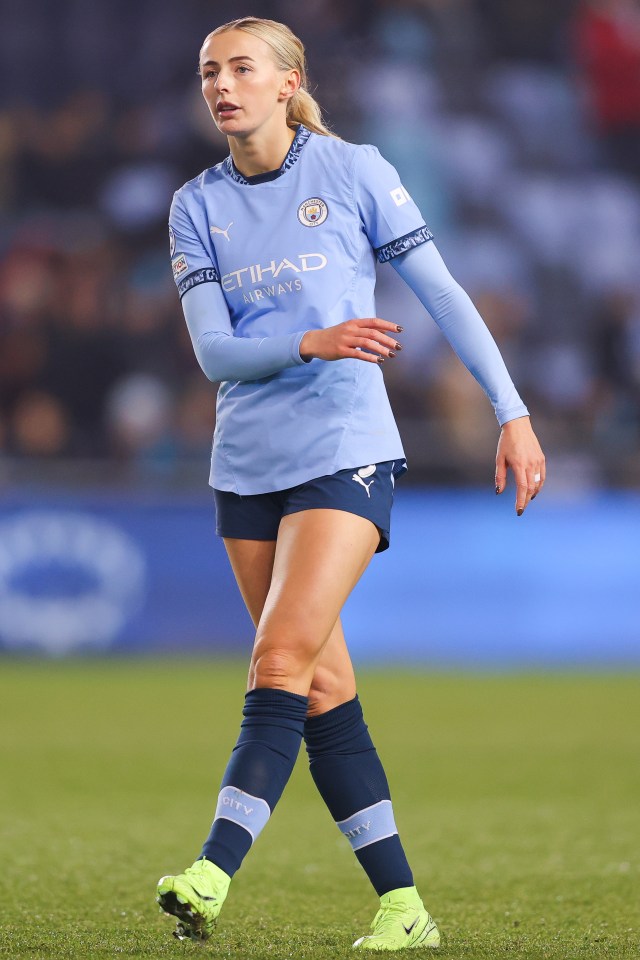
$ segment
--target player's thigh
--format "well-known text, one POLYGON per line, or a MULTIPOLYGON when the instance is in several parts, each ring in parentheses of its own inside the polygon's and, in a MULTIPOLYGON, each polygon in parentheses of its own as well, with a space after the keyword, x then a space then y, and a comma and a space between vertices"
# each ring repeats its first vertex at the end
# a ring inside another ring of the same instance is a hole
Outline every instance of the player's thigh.
MULTIPOLYGON (((319 715, 355 697, 355 678, 341 623, 338 619, 323 650, 315 672, 310 693, 309 715, 319 715)), ((225 538, 224 542, 235 577, 249 613, 256 627, 261 616, 271 581, 276 542, 225 538)), ((253 671, 250 671, 248 685, 251 689, 254 684, 253 671)))
POLYGON ((316 664, 309 692, 308 716, 318 716, 354 698, 356 694, 356 683, 353 667, 346 643, 340 618, 338 618, 316 664))
POLYGON ((328 509, 311 509, 287 515, 281 520, 275 554, 271 583, 257 631, 254 661, 276 650, 306 672, 310 669, 309 684, 315 666, 339 616, 344 603, 367 566, 379 543, 379 531, 370 520, 344 511, 328 509))
POLYGON ((224 538, 224 543, 236 581, 246 606, 255 626, 257 626, 260 619, 271 582, 276 546, 276 541, 238 539, 224 538))

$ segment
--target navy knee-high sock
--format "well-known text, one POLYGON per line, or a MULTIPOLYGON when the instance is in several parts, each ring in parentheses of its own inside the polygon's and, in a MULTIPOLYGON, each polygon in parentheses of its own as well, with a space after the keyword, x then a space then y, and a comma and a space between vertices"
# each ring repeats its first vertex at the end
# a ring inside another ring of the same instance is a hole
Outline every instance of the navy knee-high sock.
POLYGON ((312 777, 336 824, 349 840, 357 857, 379 896, 397 888, 414 886, 414 880, 395 826, 387 779, 365 723, 358 696, 320 716, 307 719, 304 726, 304 735, 312 777))
POLYGON ((224 774, 213 824, 200 856, 210 860, 231 876, 236 872, 246 854, 264 826, 281 795, 292 771, 300 746, 308 703, 307 697, 279 690, 261 688, 249 691, 246 695, 240 734, 224 774))

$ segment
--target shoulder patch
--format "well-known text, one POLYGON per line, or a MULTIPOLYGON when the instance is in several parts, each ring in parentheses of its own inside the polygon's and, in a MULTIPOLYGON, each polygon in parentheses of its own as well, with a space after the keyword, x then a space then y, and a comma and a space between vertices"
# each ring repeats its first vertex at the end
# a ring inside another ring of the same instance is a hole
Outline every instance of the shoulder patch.
POLYGON ((189 269, 187 259, 183 253, 171 260, 174 279, 177 280, 181 276, 189 269))
POLYGON ((398 207, 403 205, 408 202, 411 198, 406 190, 403 186, 398 186, 398 187, 390 191, 390 194, 395 203, 398 207))

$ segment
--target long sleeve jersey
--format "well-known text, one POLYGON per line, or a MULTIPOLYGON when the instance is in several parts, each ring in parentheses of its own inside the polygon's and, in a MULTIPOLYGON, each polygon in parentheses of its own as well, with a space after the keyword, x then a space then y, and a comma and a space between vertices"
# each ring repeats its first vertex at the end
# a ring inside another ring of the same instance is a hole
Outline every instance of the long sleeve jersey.
POLYGON ((355 317, 375 317, 375 262, 391 261, 423 302, 463 360, 488 393, 500 423, 527 414, 488 331, 468 297, 451 278, 433 244, 432 235, 394 168, 370 145, 357 145, 314 134, 301 125, 279 171, 246 179, 229 158, 186 184, 175 194, 170 216, 171 263, 197 357, 210 380, 220 380, 210 479, 215 488, 247 495, 279 490, 360 464, 402 459, 404 454, 379 366, 355 359, 303 361, 298 347, 306 330, 334 325, 355 317))

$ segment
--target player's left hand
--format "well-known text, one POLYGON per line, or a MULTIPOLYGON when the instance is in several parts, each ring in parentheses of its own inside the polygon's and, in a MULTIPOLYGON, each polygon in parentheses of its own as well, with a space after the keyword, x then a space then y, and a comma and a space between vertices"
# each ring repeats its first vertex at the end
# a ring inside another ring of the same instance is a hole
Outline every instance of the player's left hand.
POLYGON ((501 494, 506 487, 507 469, 511 467, 516 483, 516 515, 521 516, 530 501, 542 490, 546 476, 545 457, 531 425, 529 417, 525 416, 509 421, 503 425, 499 439, 496 460, 495 489, 497 494, 501 494))

